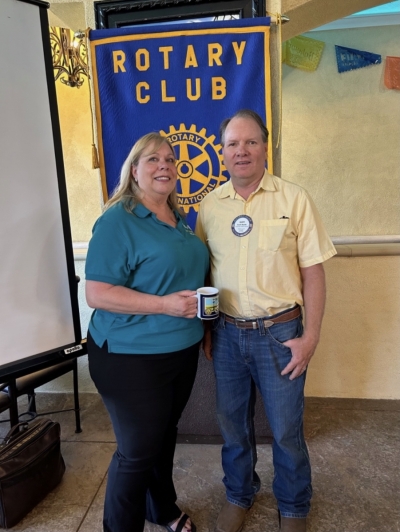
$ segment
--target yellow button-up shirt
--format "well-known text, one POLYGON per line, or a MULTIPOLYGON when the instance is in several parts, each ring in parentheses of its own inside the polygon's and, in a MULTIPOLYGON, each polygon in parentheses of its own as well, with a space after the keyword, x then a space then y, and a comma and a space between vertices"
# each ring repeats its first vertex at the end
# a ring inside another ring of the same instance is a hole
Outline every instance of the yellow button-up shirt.
POLYGON ((208 246, 211 258, 211 284, 220 290, 220 310, 229 315, 240 318, 253 318, 273 315, 303 302, 300 267, 305 268, 322 262, 335 255, 336 251, 323 225, 315 205, 305 190, 297 185, 283 180, 265 171, 264 175, 257 189, 245 201, 236 191, 230 181, 208 194, 201 202, 196 228, 196 233, 208 246), (240 215, 247 215, 253 223, 251 231, 244 236, 238 236, 232 223, 240 215))

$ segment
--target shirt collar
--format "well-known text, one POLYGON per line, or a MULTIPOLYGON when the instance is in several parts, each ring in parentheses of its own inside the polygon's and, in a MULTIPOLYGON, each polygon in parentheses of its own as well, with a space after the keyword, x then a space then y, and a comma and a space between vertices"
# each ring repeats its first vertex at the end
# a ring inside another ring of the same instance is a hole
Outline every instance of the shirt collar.
POLYGON ((270 191, 275 192, 278 188, 276 182, 276 177, 268 172, 269 171, 265 170, 264 175, 261 181, 257 190, 261 189, 262 188, 267 191, 270 191))
POLYGON ((154 214, 142 204, 141 203, 137 203, 135 207, 132 210, 133 213, 140 218, 144 218, 148 216, 154 214))
MULTIPOLYGON (((273 174, 269 174, 266 169, 262 178, 257 188, 253 194, 257 193, 261 188, 262 190, 275 192, 277 189, 273 174)), ((236 192, 232 183, 230 179, 226 184, 221 187, 219 187, 216 191, 221 199, 229 197, 232 199, 234 199, 236 195, 236 192)))
MULTIPOLYGON (((137 204, 132 210, 133 213, 140 218, 144 218, 146 217, 155 214, 141 203, 137 203, 137 204)), ((181 218, 178 212, 174 209, 173 211, 178 223, 181 219, 181 218)))

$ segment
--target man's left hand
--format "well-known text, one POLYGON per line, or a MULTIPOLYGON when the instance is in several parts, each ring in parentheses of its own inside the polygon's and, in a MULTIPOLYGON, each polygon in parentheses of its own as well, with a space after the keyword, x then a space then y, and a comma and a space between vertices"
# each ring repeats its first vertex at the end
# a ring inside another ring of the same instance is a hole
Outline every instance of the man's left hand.
POLYGON ((305 314, 305 328, 302 337, 291 339, 282 344, 291 349, 292 355, 292 359, 282 371, 280 375, 285 375, 290 374, 289 380, 297 378, 305 372, 318 344, 325 301, 325 276, 322 264, 318 264, 305 268, 301 268, 301 273, 303 285, 303 294, 305 314))
POLYGON ((291 349, 292 355, 292 359, 283 370, 281 373, 282 376, 290 373, 289 379, 292 380, 301 375, 305 372, 310 361, 315 351, 318 342, 308 339, 304 336, 289 340, 282 344, 291 349))

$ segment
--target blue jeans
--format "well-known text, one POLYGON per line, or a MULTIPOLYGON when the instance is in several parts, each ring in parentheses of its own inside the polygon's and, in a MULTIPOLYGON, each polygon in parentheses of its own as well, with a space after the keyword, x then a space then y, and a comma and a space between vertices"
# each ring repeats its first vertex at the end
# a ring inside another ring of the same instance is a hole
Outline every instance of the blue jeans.
POLYGON ((260 391, 273 436, 273 459, 274 471, 273 490, 282 516, 303 518, 308 514, 312 494, 310 461, 303 433, 303 418, 305 373, 290 382, 289 375, 281 377, 280 373, 291 359, 291 350, 281 344, 286 341, 302 335, 303 329, 301 317, 285 323, 275 324, 268 328, 259 320, 259 329, 240 329, 226 321, 223 313, 213 326, 213 359, 217 388, 217 413, 220 429, 225 442, 222 449, 222 463, 225 476, 223 480, 228 501, 243 508, 250 508, 253 503, 255 494, 260 488, 260 480, 255 470, 257 458, 253 421, 255 396, 254 383, 260 391))

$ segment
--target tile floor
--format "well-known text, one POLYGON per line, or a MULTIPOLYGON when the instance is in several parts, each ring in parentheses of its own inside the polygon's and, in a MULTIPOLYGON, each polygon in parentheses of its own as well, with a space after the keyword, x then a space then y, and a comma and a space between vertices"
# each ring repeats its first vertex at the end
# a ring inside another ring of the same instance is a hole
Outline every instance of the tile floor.
MULTIPOLYGON (((368 409, 363 402, 344 402, 335 407, 324 407, 310 400, 306 408, 306 432, 313 469, 314 494, 312 509, 308 522, 308 532, 400 532, 400 448, 399 444, 400 428, 399 402, 382 402, 382 409, 373 401, 368 409)), ((108 465, 115 446, 112 430, 100 398, 95 394, 81 394, 83 432, 75 435, 74 414, 70 412, 48 416, 60 421, 62 429, 62 451, 66 464, 66 471, 62 483, 12 530, 18 532, 101 532, 102 508, 108 465)), ((224 500, 224 492, 221 482, 220 445, 190 444, 179 444, 176 451, 175 478, 180 506, 192 516, 199 532, 213 531, 219 509, 224 500)), ((243 532, 278 532, 277 512, 272 491, 271 445, 259 445, 258 471, 264 485, 246 521, 243 532)), ((38 411, 55 410, 71 405, 71 397, 64 394, 42 394, 37 397, 38 411)), ((147 524, 144 532, 161 532, 164 528, 147 524)), ((1 423, 0 430, 1 438, 8 431, 8 423, 1 423)), ((0 419, 5 419, 7 413, 2 413, 0 419)))

